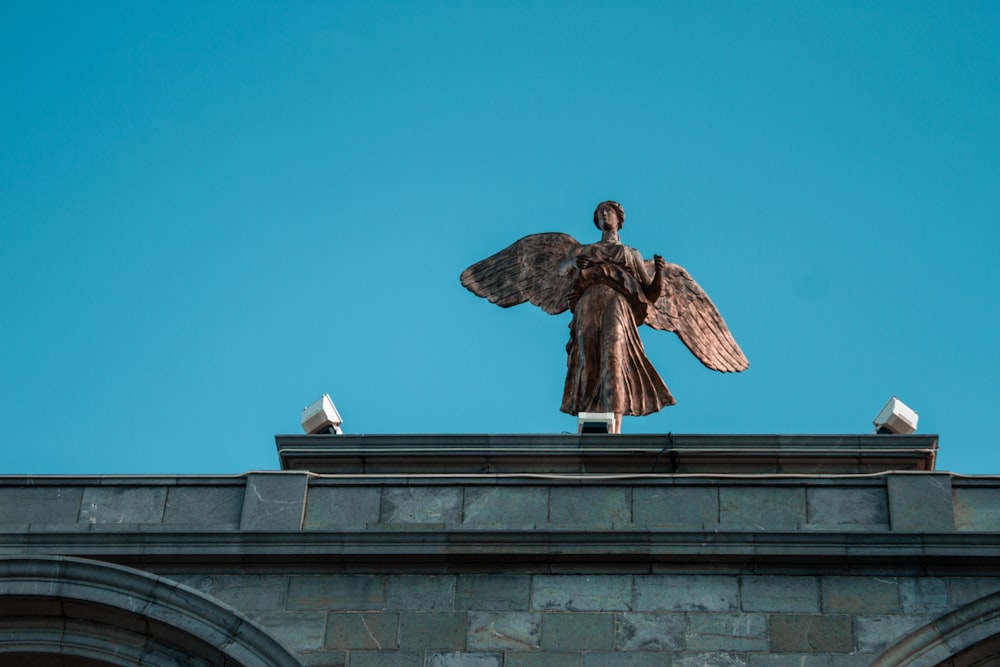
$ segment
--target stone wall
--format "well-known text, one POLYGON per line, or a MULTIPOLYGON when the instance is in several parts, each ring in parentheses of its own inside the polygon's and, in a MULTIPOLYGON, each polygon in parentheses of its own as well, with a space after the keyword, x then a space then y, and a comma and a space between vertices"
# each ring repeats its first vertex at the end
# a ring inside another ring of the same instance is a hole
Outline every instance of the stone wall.
MULTIPOLYGON (((956 610, 979 609, 1000 587, 1000 478, 966 478, 931 471, 837 474, 501 473, 414 473, 411 459, 405 473, 314 474, 303 472, 252 473, 229 477, 0 477, 0 557, 69 556, 119 564, 177 582, 245 615, 307 665, 458 667, 708 665, 861 667, 919 629, 934 642, 963 623, 956 610)), ((950 656, 991 635, 980 630, 947 647, 950 656)), ((934 664, 894 659, 886 664, 934 664)))

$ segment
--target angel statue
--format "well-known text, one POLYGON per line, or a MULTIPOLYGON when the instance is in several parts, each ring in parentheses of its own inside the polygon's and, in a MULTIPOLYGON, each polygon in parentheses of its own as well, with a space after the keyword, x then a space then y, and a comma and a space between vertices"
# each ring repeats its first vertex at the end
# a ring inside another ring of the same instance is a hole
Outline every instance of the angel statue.
POLYGON ((647 358, 637 329, 640 324, 676 333, 692 353, 708 368, 726 373, 746 370, 748 361, 711 300, 683 268, 667 262, 659 255, 645 262, 638 251, 622 244, 618 237, 626 216, 621 204, 607 200, 598 205, 592 218, 603 236, 598 243, 583 245, 565 233, 543 233, 526 236, 499 252, 467 268, 461 275, 461 283, 475 294, 505 308, 529 301, 552 315, 572 310, 566 377, 561 410, 566 413, 599 412, 615 414, 614 432, 620 433, 622 415, 642 416, 653 413, 677 402, 647 358))

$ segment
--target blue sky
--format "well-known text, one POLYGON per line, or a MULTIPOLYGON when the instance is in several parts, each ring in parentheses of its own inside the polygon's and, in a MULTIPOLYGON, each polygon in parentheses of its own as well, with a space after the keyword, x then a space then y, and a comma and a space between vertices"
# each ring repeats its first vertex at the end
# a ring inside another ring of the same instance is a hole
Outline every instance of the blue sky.
POLYGON ((647 353, 679 402, 654 416, 624 420, 625 433, 868 433, 877 410, 894 394, 920 413, 920 432, 940 434, 939 470, 1000 474, 997 426, 1000 320, 995 303, 1000 273, 994 258, 1000 221, 1000 4, 994 2, 516 2, 0 3, 0 314, 0 474, 233 473, 278 467, 273 434, 298 432, 301 408, 329 391, 352 433, 555 433, 575 430, 575 418, 559 413, 569 315, 550 316, 529 305, 502 310, 460 287, 461 270, 531 232, 562 231, 585 243, 598 239, 590 217, 597 202, 616 198, 628 213, 621 239, 649 257, 655 252, 687 268, 712 297, 752 364, 742 375, 704 369, 674 335, 642 328, 647 353))

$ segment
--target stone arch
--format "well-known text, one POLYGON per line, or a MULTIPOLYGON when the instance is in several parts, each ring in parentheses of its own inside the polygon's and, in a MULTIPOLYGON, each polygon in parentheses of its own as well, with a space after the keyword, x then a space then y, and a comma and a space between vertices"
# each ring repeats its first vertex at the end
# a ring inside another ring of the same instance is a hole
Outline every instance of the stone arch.
POLYGON ((263 630, 223 603, 179 583, 127 567, 85 559, 54 556, 0 557, 0 662, 4 664, 58 665, 62 667, 165 667, 179 664, 230 667, 301 667, 301 663, 263 630))
POLYGON ((995 664, 1000 653, 1000 593, 994 593, 959 608, 912 632, 887 650, 872 663, 872 667, 975 667, 980 665, 995 664))

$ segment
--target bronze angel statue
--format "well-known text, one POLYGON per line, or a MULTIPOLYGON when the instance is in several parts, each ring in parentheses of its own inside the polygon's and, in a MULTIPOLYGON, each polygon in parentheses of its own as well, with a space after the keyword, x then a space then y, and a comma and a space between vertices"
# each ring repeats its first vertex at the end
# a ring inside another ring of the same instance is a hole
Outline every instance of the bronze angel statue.
POLYGON ((461 275, 461 283, 473 293, 505 308, 528 301, 553 315, 572 310, 566 377, 561 411, 575 415, 581 412, 599 412, 615 414, 615 432, 620 432, 622 415, 640 416, 653 413, 677 402, 646 356, 638 331, 639 324, 676 333, 692 353, 708 368, 724 372, 739 372, 748 368, 748 362, 712 301, 682 267, 667 262, 658 255, 645 262, 639 252, 621 243, 618 236, 626 215, 619 203, 608 200, 598 205, 592 219, 602 234, 600 242, 584 245, 565 233, 543 233, 526 236, 496 254, 468 267, 461 275))

